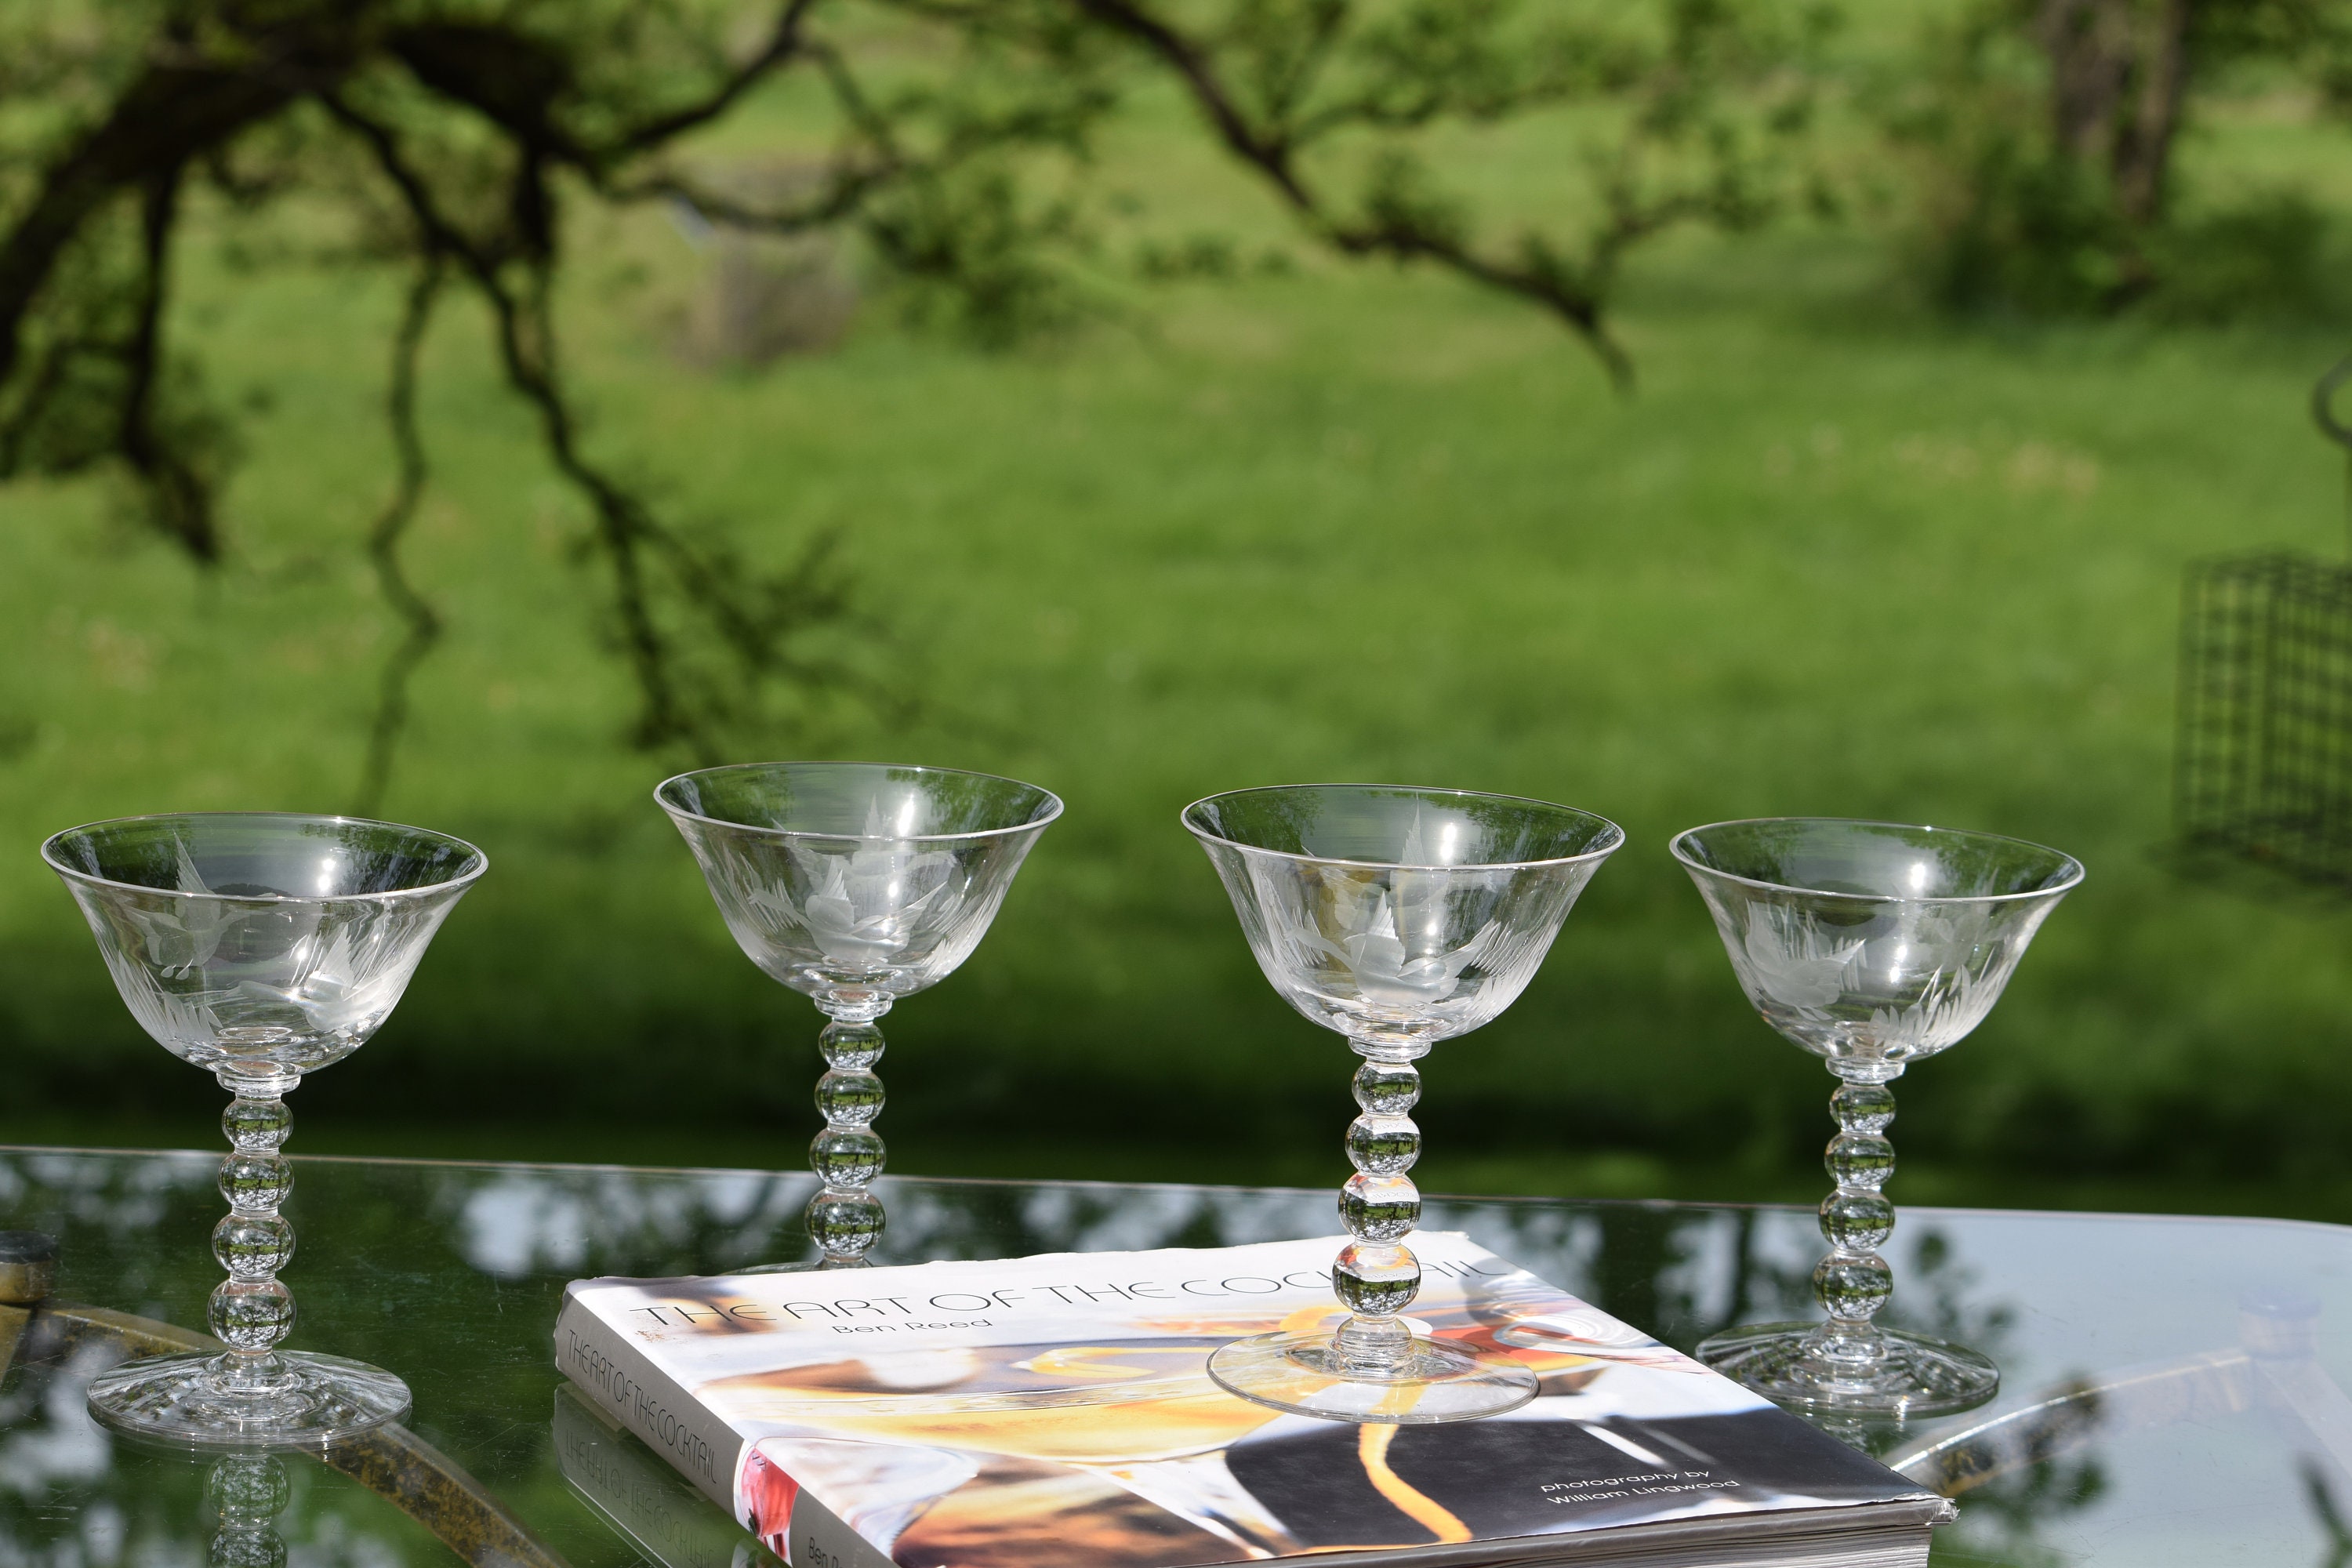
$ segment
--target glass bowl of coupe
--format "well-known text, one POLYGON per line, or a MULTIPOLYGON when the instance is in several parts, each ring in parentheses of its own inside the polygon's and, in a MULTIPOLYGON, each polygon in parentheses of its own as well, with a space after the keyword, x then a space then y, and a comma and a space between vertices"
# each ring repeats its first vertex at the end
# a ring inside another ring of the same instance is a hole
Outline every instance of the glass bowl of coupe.
POLYGON ((1787 1039, 1822 1058, 1840 1082, 1830 1101, 1840 1128, 1826 1154, 1837 1187, 1820 1207, 1822 1233, 1832 1248, 1814 1270, 1814 1289, 1827 1321, 1737 1327, 1701 1344, 1699 1359, 1781 1404, 1853 1415, 1920 1415, 1973 1408, 1998 1392, 1999 1372, 1986 1356, 1965 1347, 1874 1323, 1892 1292, 1893 1272, 1877 1251, 1895 1229, 1895 1208, 1880 1191, 1894 1172, 1892 1083, 1912 1062, 1949 1048, 1988 1016, 2044 919, 2084 875, 2072 857, 2021 840, 1982 833, 1844 819, 1777 818, 1720 823, 1683 832, 1670 846, 1704 896, 1743 991, 1762 1018, 1787 1039))
POLYGON ((1536 1396, 1537 1378, 1523 1366, 1414 1333, 1400 1315, 1420 1291, 1421 1267, 1404 1241, 1419 1221, 1420 1196, 1407 1172, 1420 1154, 1420 1132, 1408 1114, 1421 1094, 1416 1061, 1436 1043, 1481 1027, 1514 1001, 1534 975, 1583 887, 1624 836, 1615 825, 1590 812, 1533 800, 1459 791, 1351 784, 1250 789, 1203 798, 1181 816, 1217 868, 1265 976, 1297 1012, 1342 1036, 1363 1060, 1352 1086, 1361 1111, 1346 1134, 1355 1174, 1343 1187, 1339 1210, 1350 1238, 1331 1270, 1335 1292, 1350 1315, 1336 1329, 1263 1335, 1234 1342, 1210 1359, 1210 1375, 1234 1394, 1288 1412, 1345 1421, 1412 1424, 1477 1418, 1515 1408, 1536 1396))
POLYGON ((1010 779, 941 768, 830 762, 784 763, 720 766, 673 777, 655 795, 690 847, 728 928, 748 957, 772 978, 810 997, 828 1020, 818 1039, 829 1069, 820 1078, 815 1100, 827 1123, 811 1144, 811 1164, 823 1184, 806 1209, 807 1228, 831 1267, 860 1262, 881 1234, 886 1215, 868 1185, 884 1169, 885 1145, 871 1127, 885 1101, 875 1067, 885 1048, 878 1020, 898 999, 939 983, 971 953, 988 929, 1026 855, 1064 807, 1051 792, 1010 779))
POLYGON ((234 1097, 222 1122, 233 1148, 218 1178, 232 1212, 214 1230, 214 1252, 229 1277, 213 1291, 207 1317, 225 1352, 133 1360, 98 1377, 88 1392, 92 1413, 115 1427, 200 1447, 320 1447, 402 1416, 411 1405, 408 1388, 394 1374, 348 1359, 278 1349, 294 1326, 294 1299, 276 1275, 293 1256, 293 1227, 277 1212, 291 1187, 291 1167, 279 1152, 291 1125, 284 1098, 307 1072, 343 1058, 365 1042, 391 1013, 445 917, 488 866, 480 850, 444 833, 345 817, 227 813, 142 816, 98 823, 57 834, 41 851, 79 905, 124 1003, 146 1032, 173 1055, 208 1071, 234 1097))

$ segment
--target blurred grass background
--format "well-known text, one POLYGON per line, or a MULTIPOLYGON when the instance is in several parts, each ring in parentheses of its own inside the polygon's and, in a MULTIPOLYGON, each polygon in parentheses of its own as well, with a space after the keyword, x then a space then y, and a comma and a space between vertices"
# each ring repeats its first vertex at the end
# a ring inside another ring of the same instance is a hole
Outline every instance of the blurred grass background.
MULTIPOLYGON (((672 353, 675 318, 703 262, 656 216, 584 232, 564 313, 599 451, 777 560, 828 528, 920 710, 909 720, 821 708, 782 752, 937 763, 1021 775, 1068 800, 974 959, 889 1019, 892 1169, 913 1173, 1336 1182, 1351 1058, 1266 989, 1177 808, 1215 789, 1304 779, 1383 779, 1530 794, 1601 810, 1629 829, 1534 987, 1501 1021, 1427 1062, 1425 1189, 1811 1199, 1831 1080, 1750 1015, 1665 838, 1695 822, 1778 812, 1873 816, 1989 828, 2057 844, 2090 866, 1987 1026, 1900 1084, 1898 1199, 2352 1215, 2352 911, 2284 884, 2185 879, 2166 857, 2176 613, 2184 561, 2256 543, 2340 550, 2345 479, 2303 409, 2342 327, 1953 324, 1909 300, 1886 240, 1853 226, 1667 244, 1638 263, 1621 318, 1642 386, 1620 398, 1580 347, 1531 310, 1437 278, 1312 260, 1163 288, 1072 338, 987 356, 866 310, 839 348, 757 374, 694 370, 672 353)), ((796 1166, 812 1131, 815 1015, 737 954, 648 790, 671 766, 623 744, 629 696, 572 574, 582 516, 497 380, 479 319, 456 310, 429 342, 421 409, 436 473, 407 559, 451 630, 425 669, 385 814, 467 836, 493 860, 375 1043, 299 1093, 298 1150, 796 1166)), ((389 477, 379 398, 394 288, 355 272, 238 269, 196 249, 179 279, 215 383, 260 415, 229 509, 236 556, 209 576, 139 531, 98 481, 0 489, 0 1040, 10 1068, 0 1139, 211 1146, 215 1090, 137 1033, 35 844, 75 821, 159 809, 341 809, 354 797, 376 668, 395 639, 359 548, 389 477)), ((1284 231, 1160 104, 1112 147, 1171 238, 1213 220, 1256 257, 1284 231)), ((2207 188, 2268 177, 2352 202, 2341 135, 2248 103, 2190 149, 2207 188)), ((794 110, 780 102, 726 128, 720 153, 790 142, 794 110)))

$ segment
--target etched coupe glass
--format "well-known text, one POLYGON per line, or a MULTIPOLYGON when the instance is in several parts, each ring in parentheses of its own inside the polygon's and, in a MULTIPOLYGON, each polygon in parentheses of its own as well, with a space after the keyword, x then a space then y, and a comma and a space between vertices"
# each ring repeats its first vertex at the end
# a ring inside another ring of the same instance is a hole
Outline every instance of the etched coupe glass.
POLYGON ((954 970, 979 944, 1032 846, 1064 808, 1045 789, 992 775, 929 767, 833 763, 782 763, 719 767, 680 775, 659 784, 655 796, 689 845, 729 929, 745 953, 769 976, 811 997, 828 1020, 818 1039, 829 1069, 819 1079, 815 1100, 826 1124, 811 1143, 810 1163, 823 1184, 806 1207, 806 1226, 829 1267, 860 1263, 884 1229, 885 1212, 869 1185, 885 1167, 885 1143, 872 1127, 885 1101, 876 1066, 885 1048, 877 1020, 900 998, 932 985, 954 970))
POLYGON ((1194 802, 1181 816, 1216 867, 1262 971, 1287 1003, 1309 1019, 1341 1035, 1364 1060, 1353 1080, 1360 1114, 1349 1126, 1345 1145, 1356 1173, 1342 1188, 1338 1207, 1349 1237, 1331 1272, 1344 1321, 1234 1342, 1211 1357, 1210 1375, 1233 1394, 1286 1412, 1353 1422, 1420 1424, 1485 1417, 1533 1399, 1537 1379, 1516 1363, 1475 1355, 1412 1331, 1402 1315, 1420 1290, 1421 1268, 1405 1241, 1420 1218, 1420 1194, 1408 1175, 1422 1142, 1409 1113, 1421 1094, 1416 1061, 1438 1041, 1472 1031, 1501 1013, 1529 983, 1586 882, 1624 837, 1615 825, 1589 812, 1516 797, 1375 785, 1306 785, 1243 790, 1194 802))
POLYGON ((479 849, 445 834, 358 819, 264 814, 193 814, 128 818, 69 829, 47 840, 41 852, 79 904, 121 997, 142 1028, 173 1055, 212 1073, 233 1098, 222 1123, 232 1147, 218 1178, 232 1212, 214 1229, 214 1253, 229 1276, 211 1294, 208 1323, 226 1351, 133 1361, 100 1376, 88 1391, 92 1414, 115 1427, 199 1447, 252 1447, 322 1446, 402 1416, 411 1405, 407 1387, 394 1374, 352 1360, 278 1349, 295 1323, 294 1300, 277 1274, 293 1256, 294 1231, 278 1211, 291 1188, 291 1165, 279 1152, 291 1126, 284 1099, 306 1072, 343 1058, 367 1040, 394 1007, 442 920, 488 865, 479 849))
POLYGON ((1738 1327, 1701 1344, 1699 1358, 1775 1401, 1827 1414, 1903 1417, 1963 1410, 1990 1400, 1999 1388, 1998 1368, 1978 1351, 1874 1323, 1893 1291, 1893 1271, 1878 1252, 1895 1228, 1895 1209, 1881 1191, 1894 1171, 1892 1083, 1912 1062, 1951 1047, 1986 1017, 2043 920, 2084 873, 2074 858, 2034 844, 1989 834, 1836 819, 1782 818, 1728 822, 1685 831, 1670 846, 1705 897, 1742 989, 1766 1023, 1825 1062, 1840 1081, 1830 1104, 1839 1127, 1825 1159, 1836 1188, 1820 1207, 1821 1229, 1831 1248, 1812 1276, 1826 1321, 1738 1327))

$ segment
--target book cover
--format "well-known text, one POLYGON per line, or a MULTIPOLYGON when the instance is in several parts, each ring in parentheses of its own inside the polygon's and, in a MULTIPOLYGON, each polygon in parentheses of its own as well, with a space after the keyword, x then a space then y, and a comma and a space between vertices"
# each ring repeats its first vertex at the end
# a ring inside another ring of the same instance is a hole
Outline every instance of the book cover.
POLYGON ((1408 1550, 1431 1561, 1499 1561, 1594 1533, 1705 1524, 1704 1538, 1839 1531, 1892 1521, 1912 1529, 1924 1560, 1926 1524, 1949 1513, 1942 1500, 1627 1325, 1451 1233, 1417 1233, 1425 1283, 1409 1315, 1419 1330, 1524 1363, 1540 1377, 1539 1397, 1520 1410, 1482 1421, 1424 1426, 1336 1423, 1287 1415, 1224 1393, 1206 1376, 1207 1356, 1233 1338, 1335 1321, 1328 1265, 1340 1239, 835 1271, 575 1282, 556 1331, 558 1362, 579 1387, 788 1562, 970 1568, 1066 1563, 1155 1568, 1319 1553, 1408 1550))

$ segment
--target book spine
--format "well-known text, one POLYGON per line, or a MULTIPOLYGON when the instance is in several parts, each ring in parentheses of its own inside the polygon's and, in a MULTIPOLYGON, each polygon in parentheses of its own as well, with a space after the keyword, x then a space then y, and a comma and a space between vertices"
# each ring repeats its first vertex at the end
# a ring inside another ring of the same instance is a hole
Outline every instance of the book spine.
POLYGON ((575 1387, 565 1386, 557 1392, 552 1424, 559 1468, 563 1477, 652 1563, 666 1568, 742 1568, 765 1560, 765 1554, 751 1550, 740 1528, 652 1459, 641 1444, 616 1424, 609 1411, 591 1406, 575 1387))
MULTIPOLYGON (((553 1337, 559 1368, 592 1403, 659 1454, 728 1515, 756 1534, 761 1527, 737 1494, 746 1444, 741 1435, 712 1415, 622 1333, 568 1292, 553 1337)), ((895 1568, 891 1560, 812 1495, 797 1489, 793 1498, 782 1555, 795 1568, 895 1568)))
POLYGON ((569 1294, 553 1335, 559 1367, 594 1404, 633 1432, 733 1518, 740 1518, 735 1487, 744 1444, 741 1436, 711 1415, 623 1333, 569 1294))

